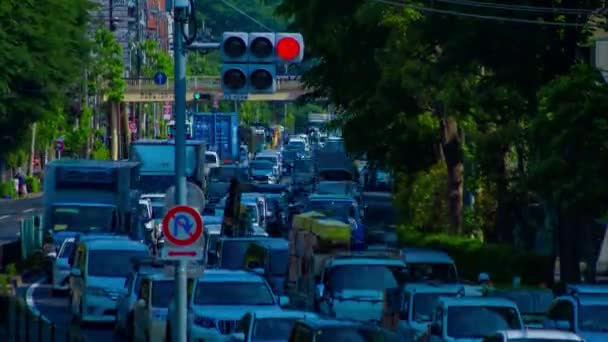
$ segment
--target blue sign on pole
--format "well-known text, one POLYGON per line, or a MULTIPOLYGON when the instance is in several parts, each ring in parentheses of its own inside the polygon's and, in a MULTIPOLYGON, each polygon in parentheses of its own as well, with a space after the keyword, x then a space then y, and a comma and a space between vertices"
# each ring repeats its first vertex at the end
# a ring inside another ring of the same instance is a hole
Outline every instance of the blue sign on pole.
POLYGON ((163 85, 166 84, 167 80, 167 75, 162 72, 157 72, 154 76, 154 80, 155 84, 159 85, 163 85))

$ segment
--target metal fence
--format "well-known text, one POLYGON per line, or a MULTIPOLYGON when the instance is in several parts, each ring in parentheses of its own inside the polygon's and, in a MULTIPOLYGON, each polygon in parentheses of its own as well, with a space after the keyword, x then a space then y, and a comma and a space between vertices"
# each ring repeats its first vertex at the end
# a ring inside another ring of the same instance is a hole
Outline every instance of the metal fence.
POLYGON ((0 341, 13 342, 85 342, 84 338, 77 328, 70 326, 59 326, 43 318, 42 316, 36 315, 28 308, 24 299, 16 296, 8 296, 4 295, 0 297, 0 341))

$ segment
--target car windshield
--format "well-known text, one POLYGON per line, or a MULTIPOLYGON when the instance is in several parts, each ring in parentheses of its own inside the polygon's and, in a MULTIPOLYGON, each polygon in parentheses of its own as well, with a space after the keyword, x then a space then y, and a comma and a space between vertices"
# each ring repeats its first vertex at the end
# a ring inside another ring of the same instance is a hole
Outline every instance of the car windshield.
POLYGON ((398 286, 397 278, 397 274, 405 268, 397 266, 373 265, 342 265, 332 267, 330 273, 330 290, 334 293, 338 293, 347 290, 376 290, 381 291, 390 288, 394 288, 398 286))
POLYGON ((202 281, 197 284, 195 292, 194 305, 275 305, 274 297, 267 286, 262 282, 216 282, 202 281))
POLYGON ((271 171, 273 168, 273 163, 266 161, 253 161, 249 164, 252 170, 266 170, 271 171))
POLYGON ((282 276, 286 274, 288 269, 289 259, 289 254, 288 250, 271 250, 270 259, 270 271, 271 275, 278 276, 282 276))
POLYGON ((229 167, 220 167, 218 168, 212 168, 209 172, 209 176, 212 181, 221 182, 229 182, 233 178, 237 178, 238 180, 242 180, 246 178, 245 176, 246 174, 245 170, 241 168, 229 167))
POLYGON ((75 247, 75 243, 72 241, 66 241, 63 245, 63 246, 60 253, 59 258, 69 258, 73 253, 75 247))
POLYGON ((306 211, 313 211, 323 213, 325 216, 337 219, 346 223, 353 212, 354 207, 352 201, 342 201, 320 200, 316 200, 314 201, 310 201, 307 207, 306 211))
POLYGON ((315 192, 321 194, 348 194, 351 190, 351 184, 344 182, 319 182, 316 188, 315 192))
POLYGON ((433 310, 434 310, 436 305, 438 297, 455 297, 456 295, 452 293, 415 293, 413 296, 412 311, 413 309, 413 319, 417 322, 430 322, 432 317, 433 310))
POLYGON ((221 257, 220 268, 225 269, 239 270, 244 268, 244 265, 246 253, 249 246, 253 241, 233 241, 225 240, 222 244, 222 253, 221 257))
POLYGON ((288 339, 292 328, 294 324, 298 319, 296 318, 267 318, 255 320, 253 327, 252 342, 257 341, 286 340, 288 339))
POLYGON ((579 328, 581 331, 598 332, 608 332, 608 305, 602 304, 604 305, 581 305, 579 311, 579 328))
POLYGON ((458 279, 455 267, 452 263, 408 263, 408 279, 413 282, 420 281, 435 281, 445 283, 457 283, 458 279))
POLYGON ((447 317, 447 336, 454 338, 482 338, 497 331, 513 329, 523 329, 517 309, 512 307, 498 306, 454 306, 448 308, 447 317))
POLYGON ((255 160, 260 161, 266 161, 273 164, 276 164, 277 160, 277 157, 271 156, 259 156, 259 155, 255 157, 255 160))
POLYGON ((123 250, 90 250, 88 257, 88 275, 95 277, 119 277, 126 278, 132 270, 132 266, 130 262, 124 262, 135 258, 149 257, 149 253, 147 251, 123 250))
POLYGON ((258 213, 256 204, 245 204, 246 215, 250 218, 252 224, 253 223, 257 223, 258 221, 257 213, 258 213))
POLYGON ((55 206, 52 211, 51 220, 52 227, 54 231, 98 232, 110 232, 114 231, 113 222, 113 218, 116 214, 115 207, 73 206, 55 206))
POLYGON ((291 141, 287 144, 287 148, 297 150, 301 150, 305 149, 306 144, 302 141, 291 141))
POLYGON ((152 297, 151 303, 153 307, 158 308, 168 308, 173 296, 174 286, 175 288, 174 282, 170 280, 164 280, 162 281, 154 281, 152 288, 152 297))

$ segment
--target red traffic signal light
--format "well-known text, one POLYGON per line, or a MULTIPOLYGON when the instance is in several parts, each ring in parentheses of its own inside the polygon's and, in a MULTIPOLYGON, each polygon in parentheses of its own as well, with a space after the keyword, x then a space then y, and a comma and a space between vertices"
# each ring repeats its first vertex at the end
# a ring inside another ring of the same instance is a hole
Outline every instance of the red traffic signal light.
POLYGON ((285 61, 291 61, 297 58, 300 54, 302 49, 299 41, 292 37, 288 36, 279 39, 276 45, 276 51, 278 57, 285 61))

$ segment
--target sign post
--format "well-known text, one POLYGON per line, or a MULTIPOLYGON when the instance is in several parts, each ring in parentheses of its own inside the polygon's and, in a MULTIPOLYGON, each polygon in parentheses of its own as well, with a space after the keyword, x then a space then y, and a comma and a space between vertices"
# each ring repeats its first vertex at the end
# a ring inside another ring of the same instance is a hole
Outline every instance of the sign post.
POLYGON ((202 218, 199 212, 192 207, 185 205, 177 205, 167 211, 162 221, 162 229, 165 240, 165 246, 163 247, 161 257, 166 260, 189 261, 202 260, 204 251, 203 248, 203 230, 204 228, 202 218))
POLYGON ((63 150, 64 150, 65 145, 63 140, 62 140, 59 139, 55 141, 55 148, 57 152, 57 159, 61 159, 61 155, 63 150))

